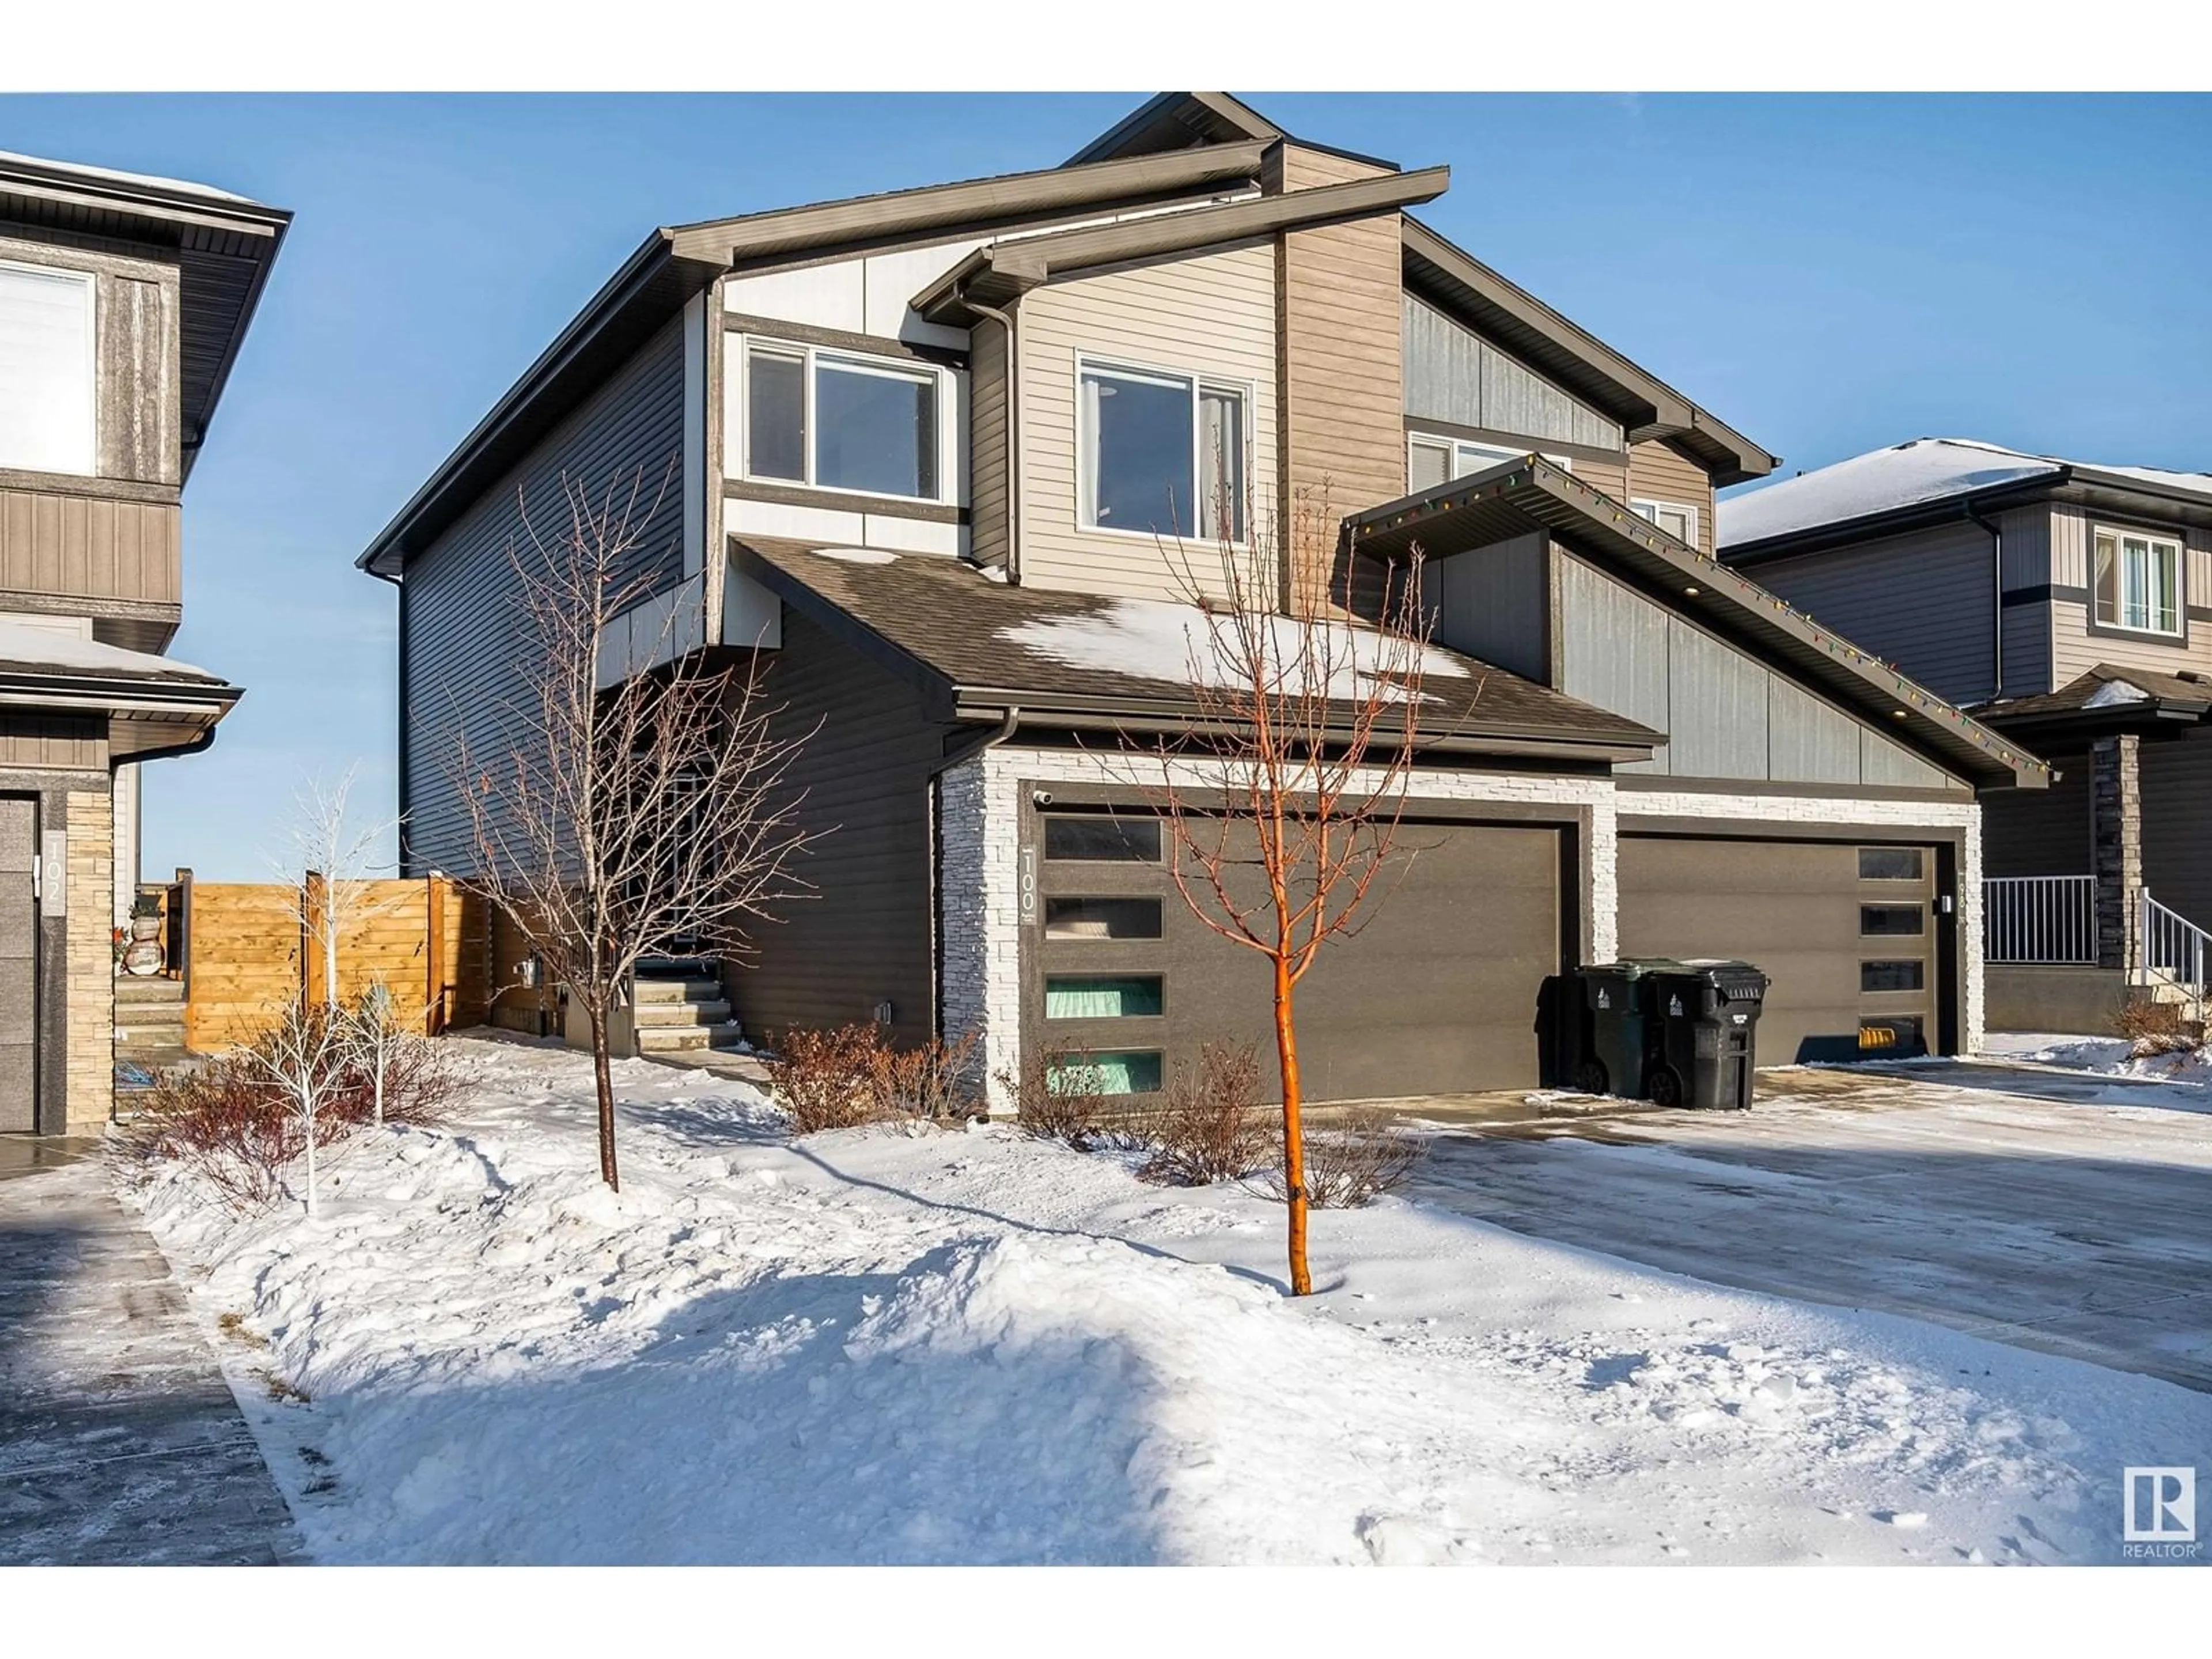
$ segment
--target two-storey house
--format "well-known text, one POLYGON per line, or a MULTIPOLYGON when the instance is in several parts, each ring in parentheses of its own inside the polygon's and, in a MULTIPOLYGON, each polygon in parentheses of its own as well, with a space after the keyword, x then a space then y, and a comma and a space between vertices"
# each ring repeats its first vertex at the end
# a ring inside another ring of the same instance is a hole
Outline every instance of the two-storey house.
POLYGON ((1319 1098, 1408 1098, 1534 1084, 1547 1068, 1534 1026, 1544 981, 1573 963, 1626 954, 1748 957, 1774 976, 1760 1043, 1766 1058, 1957 1049, 1978 1030, 1978 789, 2041 784, 2041 767, 1713 560, 1714 489, 1771 469, 1766 452, 1412 216, 1449 178, 1308 143, 1223 94, 1164 94, 1057 167, 656 230, 361 556, 399 591, 405 867, 465 869, 472 857, 450 756, 494 750, 513 672, 509 549, 571 479, 677 473, 638 553, 658 582, 641 636, 760 660, 792 732, 817 729, 797 771, 809 822, 828 832, 808 866, 819 893, 760 934, 757 956, 689 1008, 639 1002, 640 1048, 858 1020, 881 1020, 901 1039, 979 1032, 991 1074, 1043 1048, 1079 1048, 1130 1093, 1148 1093, 1206 1040, 1263 1036, 1267 978, 1188 915, 1164 863, 1162 830, 1116 750, 1187 731, 1200 716, 1187 681, 1187 641, 1205 625, 1172 538, 1194 520, 1258 558, 1285 611, 1324 591, 1358 614, 1381 568, 1420 545, 1437 651, 1425 687, 1410 864, 1362 933, 1323 957, 1302 992, 1302 1052, 1319 1098), (1287 545, 1267 532, 1326 499, 1328 533, 1287 545))
POLYGON ((0 154, 0 1132, 96 1132, 112 1115, 115 996, 113 929, 126 916, 137 876, 138 771, 148 762, 204 749, 240 690, 220 677, 163 655, 182 618, 180 499, 290 216, 204 185, 0 154))
POLYGON ((2212 475, 2081 463, 1963 439, 1922 439, 1864 454, 1730 499, 1719 508, 1723 560, 1868 647, 2053 765, 2052 788, 1992 800, 1984 827, 1990 1022, 2001 1029, 2105 1032, 2121 999, 2145 994, 2203 998, 2212 975, 2212 854, 2203 836, 2212 775, 2212 475))

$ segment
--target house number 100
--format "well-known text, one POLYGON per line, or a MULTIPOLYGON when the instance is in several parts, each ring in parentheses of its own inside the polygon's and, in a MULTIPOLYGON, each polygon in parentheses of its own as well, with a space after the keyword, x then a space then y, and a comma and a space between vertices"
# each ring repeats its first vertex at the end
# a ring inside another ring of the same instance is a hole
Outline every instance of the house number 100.
POLYGON ((1019 920, 1024 925, 1032 923, 1036 918, 1037 890, 1035 848, 1025 844, 1019 850, 1018 870, 1019 920))

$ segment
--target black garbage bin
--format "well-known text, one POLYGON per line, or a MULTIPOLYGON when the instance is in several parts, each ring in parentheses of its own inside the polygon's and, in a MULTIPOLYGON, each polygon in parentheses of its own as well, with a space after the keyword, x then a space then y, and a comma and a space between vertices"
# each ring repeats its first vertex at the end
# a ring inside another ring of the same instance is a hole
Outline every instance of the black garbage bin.
POLYGON ((1701 960, 1677 963, 1647 975, 1643 988, 1650 1001, 1650 1036, 1643 1092, 1656 1104, 1703 1109, 1748 1109, 1752 1101, 1756 1027, 1769 981, 1757 968, 1740 961, 1701 960))
POLYGON ((1669 959, 1645 958, 1577 967, 1574 976, 1580 988, 1579 1036, 1571 1077, 1574 1087, 1583 1093, 1641 1096, 1648 1074, 1653 1036, 1650 989, 1650 976, 1666 970, 1686 971, 1682 964, 1669 959))

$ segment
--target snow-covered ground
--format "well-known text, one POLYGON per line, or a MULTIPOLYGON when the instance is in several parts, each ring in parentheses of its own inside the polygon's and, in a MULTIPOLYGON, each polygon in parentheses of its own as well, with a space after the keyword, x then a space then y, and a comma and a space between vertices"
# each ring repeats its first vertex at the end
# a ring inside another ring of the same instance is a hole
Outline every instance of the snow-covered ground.
POLYGON ((593 1170, 587 1065, 572 1053, 519 1042, 456 1040, 478 1073, 470 1107, 447 1129, 364 1135, 334 1158, 320 1220, 287 1212, 240 1224, 185 1176, 165 1176, 143 1197, 152 1228, 189 1279, 313 1555, 330 1562, 2088 1562, 2118 1557, 2121 1466, 2206 1461, 2212 1401, 2168 1383, 2021 1351, 1911 1321, 1724 1291, 1400 1200, 1316 1217, 1314 1298, 1280 1294, 1280 1211, 1235 1188, 1164 1190, 1137 1182, 1124 1159, 1028 1141, 1006 1127, 782 1139, 775 1113, 744 1085, 633 1061, 619 1066, 624 1189, 605 1191, 593 1170))
POLYGON ((2160 1054, 2136 1054, 2130 1039, 2038 1033, 1990 1033, 1985 1039, 1983 1052, 1991 1057, 2037 1063, 2108 1076, 2181 1085, 2160 1103, 2168 1109, 2212 1111, 2212 1056, 2201 1048, 2160 1054))

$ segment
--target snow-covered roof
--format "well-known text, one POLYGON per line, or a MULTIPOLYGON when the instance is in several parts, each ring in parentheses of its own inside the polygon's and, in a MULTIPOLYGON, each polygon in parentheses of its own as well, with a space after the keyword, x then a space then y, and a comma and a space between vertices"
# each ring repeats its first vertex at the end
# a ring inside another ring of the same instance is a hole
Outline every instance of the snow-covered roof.
POLYGON ((156 175, 144 174, 14 152, 0 151, 0 167, 16 165, 53 174, 76 177, 85 180, 195 197, 208 200, 257 207, 264 205, 249 198, 198 182, 156 175))
POLYGON ((20 622, 0 622, 0 667, 52 671, 66 673, 222 683, 220 678, 189 664, 163 656, 109 645, 65 629, 20 622))
POLYGON ((2212 505, 2212 475, 2087 463, 2022 452, 1967 438, 1922 438, 1858 456, 1730 497, 1718 504, 1716 529, 1721 547, 1737 546, 1934 501, 2077 470, 2202 497, 2212 505))

